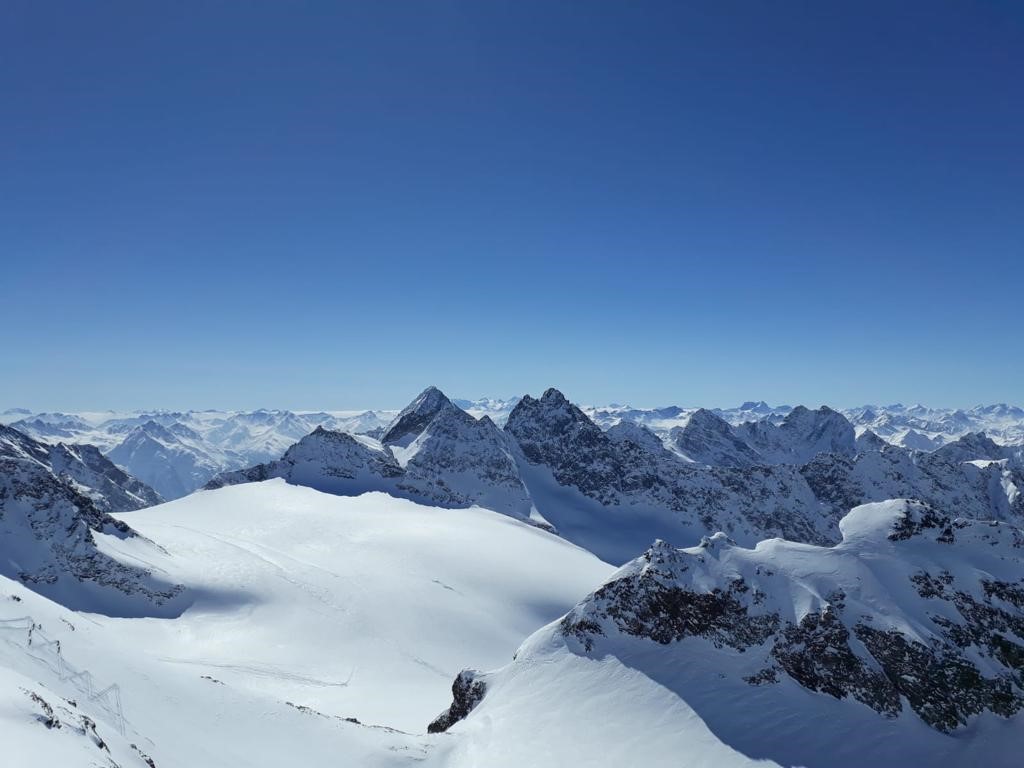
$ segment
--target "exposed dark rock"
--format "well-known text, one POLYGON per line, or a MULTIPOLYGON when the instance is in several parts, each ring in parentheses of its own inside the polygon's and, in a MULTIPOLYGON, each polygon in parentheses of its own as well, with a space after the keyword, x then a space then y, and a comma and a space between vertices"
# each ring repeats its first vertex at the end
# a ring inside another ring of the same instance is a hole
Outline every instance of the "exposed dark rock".
POLYGON ((479 673, 472 670, 464 670, 457 677, 452 686, 453 703, 428 725, 428 733, 437 733, 447 731, 451 726, 465 718, 479 703, 483 698, 486 692, 486 683, 479 677, 479 673))
POLYGON ((849 631, 839 618, 836 607, 827 605, 821 611, 807 614, 797 624, 787 623, 773 647, 772 654, 781 668, 803 687, 842 699, 849 695, 887 717, 895 717, 902 709, 898 692, 885 676, 873 670, 859 657, 853 653, 849 645, 849 631))

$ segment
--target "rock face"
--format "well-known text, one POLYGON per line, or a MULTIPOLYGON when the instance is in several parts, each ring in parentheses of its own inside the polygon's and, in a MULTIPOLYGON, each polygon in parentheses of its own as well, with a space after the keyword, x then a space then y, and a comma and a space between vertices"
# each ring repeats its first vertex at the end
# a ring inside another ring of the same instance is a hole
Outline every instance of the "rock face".
POLYGON ((562 618, 526 639, 508 666, 485 674, 486 688, 470 696, 473 672, 455 682, 453 708, 435 723, 444 728, 464 716, 463 735, 486 733, 488 743, 508 743, 505 733, 522 734, 517 719, 560 733, 572 727, 571 719, 610 686, 629 700, 618 709, 613 697, 602 698, 598 710, 620 719, 656 696, 658 702, 633 723, 629 736, 641 745, 669 727, 695 721, 706 724, 721 742, 755 760, 811 767, 919 764, 949 768, 981 762, 1006 768, 1016 764, 1024 738, 1019 728, 1024 691, 1024 531, 1007 524, 950 518, 923 503, 899 500, 856 507, 841 522, 843 541, 830 548, 772 540, 747 550, 720 532, 685 550, 660 541, 618 571, 562 618), (533 712, 555 694, 558 702, 536 717, 533 712))
POLYGON ((887 445, 878 451, 864 451, 853 457, 836 454, 821 454, 800 469, 816 497, 837 516, 859 504, 895 498, 913 498, 927 502, 947 514, 973 518, 1005 520, 1020 524, 1024 521, 1024 496, 1017 490, 1024 487, 1024 474, 1019 466, 1007 459, 1000 459, 1005 450, 993 443, 968 439, 964 446, 958 440, 931 454, 914 454, 902 448, 887 445))
MULTIPOLYGON (((135 538, 136 534, 129 526, 105 513, 69 476, 67 466, 75 466, 76 473, 83 471, 71 461, 77 458, 74 449, 54 449, 6 427, 0 427, 0 549, 5 554, 0 560, 0 574, 19 580, 31 588, 73 609, 120 615, 167 615, 175 610, 174 599, 182 590, 177 586, 161 583, 144 569, 125 565, 102 553, 93 534, 100 533, 120 539, 135 538)), ((104 474, 106 480, 114 484, 114 480, 104 474)), ((101 469, 111 469, 100 462, 101 469)))
POLYGON ((416 434, 401 455, 405 462, 405 475, 399 486, 413 497, 446 505, 461 506, 479 505, 515 517, 543 522, 537 515, 519 472, 515 456, 516 444, 486 416, 476 419, 450 403, 438 410, 426 426, 416 434))
POLYGON ((900 715, 905 704, 930 727, 950 733, 985 711, 1008 718, 1024 706, 1024 532, 1009 525, 949 518, 918 502, 895 501, 858 507, 841 521, 845 540, 834 548, 811 552, 783 542, 768 542, 754 550, 741 549, 721 535, 707 539, 698 547, 678 550, 660 541, 574 609, 561 623, 561 631, 589 655, 613 651, 620 638, 631 637, 671 647, 688 636, 750 654, 764 666, 747 681, 753 685, 773 684, 784 674, 807 689, 837 698, 856 700, 888 719, 900 715), (787 604, 786 597, 809 589, 807 604, 787 604))
POLYGON ((603 504, 612 505, 621 502, 624 496, 641 493, 658 502, 668 502, 671 495, 666 464, 675 468, 680 462, 663 448, 657 453, 630 439, 615 441, 557 390, 549 389, 539 398, 523 397, 509 416, 505 429, 518 443, 523 455, 529 463, 546 466, 560 485, 574 487, 587 496, 603 504))
POLYGON ((747 467, 766 463, 761 455, 736 435, 732 426, 722 418, 705 409, 701 409, 693 413, 685 426, 673 428, 668 437, 679 451, 696 462, 713 466, 747 467))
POLYGON ((436 387, 431 386, 422 392, 412 403, 402 410, 392 423, 386 427, 381 437, 381 442, 386 445, 397 445, 401 447, 405 447, 421 434, 441 410, 453 407, 449 399, 436 387))
POLYGON ((622 562, 628 548, 640 549, 640 538, 653 529, 661 536, 674 535, 692 538, 721 529, 749 544, 769 536, 786 536, 800 541, 827 542, 837 537, 836 522, 820 505, 796 467, 785 465, 747 467, 705 467, 686 461, 636 426, 621 425, 604 432, 558 391, 551 389, 538 399, 524 397, 509 416, 505 429, 520 445, 524 476, 534 477, 528 467, 540 467, 564 490, 554 496, 538 481, 526 483, 541 514, 567 536, 572 536, 572 527, 566 519, 572 513, 573 493, 606 510, 618 510, 618 516, 599 521, 592 512, 586 523, 592 530, 606 524, 603 542, 580 541, 605 559, 622 562))
POLYGON ((155 490, 122 470, 102 454, 94 445, 66 445, 61 443, 50 447, 50 465, 56 473, 74 482, 94 503, 101 511, 110 512, 129 511, 162 503, 163 499, 155 490))
POLYGON ((843 415, 825 406, 813 411, 799 405, 790 411, 778 426, 769 420, 746 423, 737 428, 738 435, 766 461, 772 463, 804 464, 819 454, 824 453, 852 456, 856 451, 854 428, 843 415))
POLYGON ((54 474, 91 500, 96 508, 102 512, 114 512, 129 511, 161 503, 162 499, 152 488, 120 469, 108 459, 94 446, 58 443, 49 445, 36 440, 10 427, 0 425, 0 456, 17 457, 29 457, 44 465, 54 474))
POLYGON ((446 731, 457 722, 464 720, 483 698, 486 692, 486 684, 480 673, 473 670, 464 670, 456 678, 452 686, 453 703, 433 721, 427 727, 428 733, 437 733, 446 731))
POLYGON ((514 443, 486 417, 476 420, 454 405, 439 391, 431 387, 403 411, 383 436, 392 443, 386 445, 369 438, 319 428, 290 448, 280 460, 248 469, 222 474, 208 484, 207 488, 277 478, 339 495, 355 495, 370 491, 380 491, 424 503, 449 507, 466 507, 477 505, 546 526, 536 513, 516 467, 514 443))
POLYGON ((858 453, 870 451, 881 451, 889 444, 883 439, 869 429, 857 436, 855 444, 858 453))

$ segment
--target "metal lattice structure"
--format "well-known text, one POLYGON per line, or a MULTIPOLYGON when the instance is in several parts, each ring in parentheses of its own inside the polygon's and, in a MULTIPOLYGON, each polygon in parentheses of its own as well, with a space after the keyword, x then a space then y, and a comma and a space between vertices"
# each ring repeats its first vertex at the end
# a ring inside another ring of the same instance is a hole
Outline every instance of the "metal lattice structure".
POLYGON ((110 721, 122 736, 126 733, 120 689, 116 683, 103 686, 99 684, 88 670, 76 668, 63 657, 60 641, 50 638, 31 616, 10 619, 0 619, 0 630, 6 640, 19 647, 30 657, 49 668, 61 681, 68 684, 84 695, 88 701, 96 705, 109 716, 110 721))

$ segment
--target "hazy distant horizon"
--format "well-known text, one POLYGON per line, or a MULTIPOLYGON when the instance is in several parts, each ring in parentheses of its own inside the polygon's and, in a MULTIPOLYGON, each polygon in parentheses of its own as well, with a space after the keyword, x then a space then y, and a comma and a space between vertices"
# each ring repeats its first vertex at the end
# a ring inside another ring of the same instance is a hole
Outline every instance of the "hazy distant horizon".
MULTIPOLYGON (((777 402, 767 401, 762 398, 750 398, 730 404, 674 401, 658 403, 643 403, 620 399, 606 402, 583 401, 561 387, 555 387, 574 403, 585 408, 599 408, 625 407, 643 410, 677 407, 687 410, 700 408, 726 410, 740 409, 743 404, 763 402, 773 408, 790 408, 802 405, 809 408, 827 406, 836 410, 851 410, 864 407, 922 406, 937 410, 965 410, 1002 405, 1013 407, 1024 407, 1015 401, 981 402, 964 405, 954 405, 925 402, 920 400, 861 402, 850 404, 842 403, 792 400, 777 402)), ((325 412, 329 413, 377 411, 399 411, 411 402, 421 389, 402 402, 375 406, 348 405, 330 406, 294 406, 267 404, 250 407, 180 407, 150 406, 111 408, 78 408, 52 407, 34 408, 22 405, 0 403, 0 414, 10 415, 13 411, 24 410, 33 415, 42 413, 89 414, 121 414, 195 412, 249 412, 262 410, 307 413, 325 412)), ((526 394, 538 398, 546 388, 505 397, 485 395, 477 397, 466 397, 443 390, 451 400, 475 402, 483 400, 504 401, 516 400, 526 394)))

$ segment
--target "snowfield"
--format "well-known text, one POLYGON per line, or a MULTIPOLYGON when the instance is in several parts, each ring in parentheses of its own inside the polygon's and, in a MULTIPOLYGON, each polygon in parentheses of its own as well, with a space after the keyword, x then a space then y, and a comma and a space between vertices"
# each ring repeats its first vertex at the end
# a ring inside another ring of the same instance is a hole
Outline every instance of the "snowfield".
MULTIPOLYGON (((127 540, 96 534, 102 552, 185 587, 189 606, 179 618, 120 618, 71 612, 8 579, 0 580, 0 618, 31 616, 61 643, 64 656, 97 678, 121 685, 129 742, 134 741, 161 766, 186 766, 397 765, 445 751, 451 736, 425 736, 426 726, 449 702, 452 679, 466 663, 489 669, 506 663, 524 636, 559 616, 614 570, 593 555, 535 527, 480 508, 453 510, 427 507, 375 493, 345 499, 274 480, 201 493, 122 517, 143 536, 127 540)), ((78 693, 25 653, 8 632, 0 632, 0 666, 48 686, 57 695, 74 698, 78 693)), ((19 682, 3 681, 0 730, 37 741, 44 726, 37 726, 19 682)), ((103 711, 89 713, 113 741, 118 735, 103 711)), ((103 764, 89 748, 82 751, 82 765, 103 764)), ((25 766, 77 763, 17 762, 25 766)))
POLYGON ((120 516, 139 536, 94 535, 103 555, 183 587, 180 616, 124 618, 70 611, 10 579, 0 580, 0 620, 31 616, 36 625, 31 646, 22 623, 0 621, 0 720, 7 766, 211 766, 427 766, 445 768, 536 766, 861 766, 1015 766, 1024 744, 1020 715, 1006 718, 985 708, 1009 703, 984 688, 982 699, 958 698, 970 688, 952 690, 949 706, 919 686, 958 668, 948 630, 961 619, 981 644, 961 658, 993 680, 1014 662, 1016 607, 1024 534, 1007 524, 945 519, 918 502, 893 501, 859 507, 841 521, 843 542, 831 548, 770 539, 748 550, 719 534, 683 550, 657 541, 645 555, 618 569, 543 529, 489 510, 426 507, 378 493, 339 498, 277 479, 217 489, 120 516), (939 650, 932 669, 907 672, 910 688, 892 698, 863 628, 897 632, 939 650), (95 690, 117 683, 123 703, 124 725, 54 664, 53 640, 70 666, 91 673, 95 690), (428 733, 428 725, 453 703, 453 682, 463 668, 498 671, 468 674, 470 696, 447 732, 428 733), (887 696, 891 712, 872 711, 887 696))

